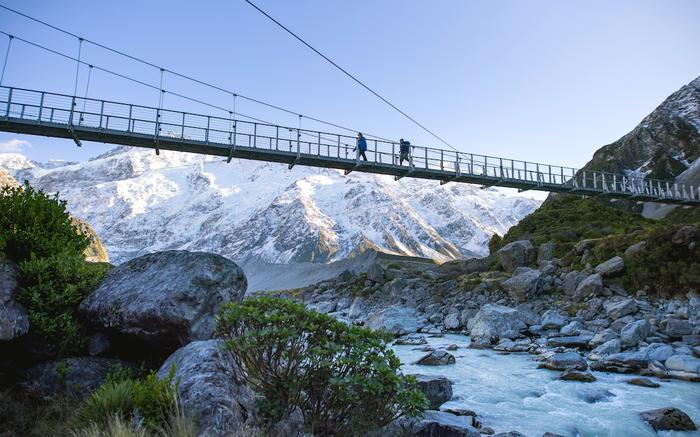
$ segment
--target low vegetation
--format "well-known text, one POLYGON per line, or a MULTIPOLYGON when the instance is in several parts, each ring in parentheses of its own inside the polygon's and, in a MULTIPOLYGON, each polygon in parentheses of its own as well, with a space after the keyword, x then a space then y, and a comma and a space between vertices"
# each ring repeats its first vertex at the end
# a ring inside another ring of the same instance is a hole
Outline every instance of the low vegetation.
POLYGON ((21 288, 16 299, 27 308, 32 333, 54 347, 58 356, 72 355, 84 348, 85 339, 82 333, 83 328, 77 313, 79 304, 98 284, 109 268, 108 264, 86 262, 83 252, 89 244, 89 238, 80 234, 66 211, 66 203, 59 199, 58 195, 50 196, 26 184, 22 187, 6 187, 0 194, 0 260, 7 259, 17 264, 20 270, 21 288))
POLYGON ((302 305, 285 299, 263 297, 225 306, 220 316, 218 334, 224 339, 246 380, 262 397, 257 405, 261 416, 272 422, 288 415, 297 410, 301 412, 309 432, 315 435, 358 435, 382 427, 401 415, 417 415, 427 404, 425 397, 416 386, 414 378, 400 374, 400 361, 388 347, 389 337, 383 333, 344 324, 326 315, 308 310, 302 305))

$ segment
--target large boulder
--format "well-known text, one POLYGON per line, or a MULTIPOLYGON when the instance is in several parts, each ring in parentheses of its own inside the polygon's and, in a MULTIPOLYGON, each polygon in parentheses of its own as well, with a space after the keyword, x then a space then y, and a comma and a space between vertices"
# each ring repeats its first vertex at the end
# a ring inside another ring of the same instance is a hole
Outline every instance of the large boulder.
POLYGON ((23 335, 27 333, 29 329, 29 322, 26 311, 23 306, 15 301, 15 296, 19 286, 18 268, 12 263, 8 262, 0 263, 0 341, 8 341, 23 335))
POLYGON ((670 337, 675 338, 679 338, 686 335, 692 334, 692 324, 688 320, 676 319, 666 319, 661 321, 660 326, 661 332, 670 337))
POLYGON ((536 259, 536 251, 532 243, 527 240, 520 240, 508 244, 498 250, 497 255, 501 265, 506 272, 513 272, 518 267, 527 266, 533 264, 536 259))
POLYGON ((416 378, 419 389, 423 392, 429 402, 429 409, 437 409, 444 403, 449 401, 452 397, 453 393, 451 381, 445 377, 439 376, 432 376, 417 374, 412 376, 416 378))
POLYGON ((622 373, 633 372, 647 367, 650 363, 655 361, 664 362, 673 355, 674 351, 671 345, 660 343, 653 343, 634 352, 626 352, 616 353, 608 356, 604 359, 595 363, 594 370, 598 370, 622 373))
POLYGON ((700 359, 689 355, 673 355, 666 360, 665 365, 668 370, 685 372, 690 373, 700 373, 700 359))
POLYGON ((358 296, 354 298, 354 299, 348 311, 348 317, 351 319, 355 319, 359 318, 364 315, 365 311, 365 306, 363 297, 358 296))
POLYGON ((595 272, 603 276, 604 277, 608 277, 616 275, 624 270, 624 262, 623 258, 619 256, 615 256, 600 264, 595 268, 595 272))
POLYGON ((635 346, 649 335, 651 331, 651 324, 646 320, 638 320, 628 324, 621 330, 620 336, 620 340, 622 347, 628 347, 635 346))
POLYGON ((541 324, 544 329, 559 329, 566 324, 566 318, 558 311, 554 309, 550 309, 543 313, 541 319, 541 324))
POLYGON ((229 352, 225 348, 225 343, 221 340, 210 340, 206 341, 195 341, 177 350, 164 362, 157 373, 158 378, 166 379, 174 368, 173 382, 177 382, 178 394, 184 410, 193 421, 200 436, 229 435, 255 421, 255 394, 245 383, 229 352))
POLYGON ((368 320, 368 327, 374 330, 383 330, 391 333, 397 336, 416 332, 418 325, 415 308, 392 306, 381 310, 371 315, 368 320))
POLYGON ((97 357, 82 357, 78 358, 70 358, 44 363, 31 368, 26 373, 24 383, 30 390, 38 393, 47 398, 60 397, 67 397, 82 399, 94 392, 106 379, 108 375, 121 369, 129 369, 136 370, 136 366, 129 362, 113 359, 97 357))
POLYGON ((558 353, 551 356, 546 360, 542 367, 551 370, 562 370, 573 369, 581 371, 588 369, 588 365, 585 359, 575 352, 566 352, 564 353, 558 353))
POLYGON ((640 413, 640 418, 647 423, 656 431, 672 430, 673 431, 693 431, 698 429, 692 420, 687 414, 675 407, 667 407, 654 410, 647 411, 640 413))
POLYGON ((444 318, 443 323, 445 329, 451 330, 455 330, 461 328, 461 312, 453 308, 448 315, 444 318))
POLYGON ((621 351, 621 342, 617 339, 613 339, 599 345, 590 352, 589 358, 597 360, 610 355, 618 353, 621 351))
POLYGON ((582 300, 590 296, 596 296, 600 294, 603 290, 603 279, 601 275, 597 273, 593 273, 595 274, 590 275, 581 281, 576 288, 573 297, 576 300, 582 300))
POLYGON ((219 255, 201 252, 175 251, 166 251, 141 256, 114 268, 95 291, 81 303, 80 310, 90 321, 110 331, 140 339, 161 349, 171 351, 191 341, 209 339, 215 328, 215 317, 221 304, 242 300, 248 285, 244 273, 235 263, 219 255))
POLYGON ((516 310, 512 308, 498 305, 493 305, 489 304, 482 307, 472 320, 470 324, 471 328, 470 332, 471 340, 478 343, 494 343, 503 338, 513 339, 519 337, 521 332, 526 329, 526 325, 518 318, 516 310))
POLYGON ((593 336, 593 333, 581 333, 578 335, 572 336, 552 337, 547 340, 547 345, 551 347, 569 347, 582 349, 586 349, 590 348, 589 343, 593 336))
POLYGON ((539 270, 526 267, 517 267, 511 277, 501 283, 501 285, 516 301, 521 302, 527 301, 536 295, 542 274, 539 270))
POLYGON ((582 281, 588 277, 586 273, 574 270, 568 272, 562 276, 562 283, 561 285, 562 289, 567 296, 573 296, 577 288, 582 281))

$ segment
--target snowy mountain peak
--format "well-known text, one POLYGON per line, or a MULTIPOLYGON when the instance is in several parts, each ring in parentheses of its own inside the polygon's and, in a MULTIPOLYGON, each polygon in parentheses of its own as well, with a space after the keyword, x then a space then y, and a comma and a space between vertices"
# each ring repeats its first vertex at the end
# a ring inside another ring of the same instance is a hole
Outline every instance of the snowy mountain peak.
POLYGON ((539 202, 523 197, 508 197, 496 189, 483 189, 463 184, 439 185, 435 182, 410 179, 394 181, 392 177, 357 173, 345 176, 338 170, 297 167, 291 170, 280 164, 235 160, 228 164, 219 158, 176 152, 162 152, 159 157, 148 151, 125 147, 119 147, 86 162, 43 165, 16 154, 0 154, 0 166, 19 179, 28 179, 30 183, 49 192, 59 191, 73 214, 91 224, 104 242, 113 261, 119 263, 147 252, 178 248, 219 253, 235 260, 254 260, 278 263, 327 262, 341 259, 369 248, 400 254, 445 260, 460 257, 486 254, 488 242, 493 233, 501 234, 539 206, 539 202))

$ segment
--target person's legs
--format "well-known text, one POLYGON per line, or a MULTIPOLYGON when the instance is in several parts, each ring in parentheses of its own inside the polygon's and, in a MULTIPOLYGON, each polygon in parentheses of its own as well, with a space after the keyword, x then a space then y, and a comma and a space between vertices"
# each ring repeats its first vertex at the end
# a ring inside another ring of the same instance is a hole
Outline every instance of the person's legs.
POLYGON ((360 156, 364 159, 362 160, 367 161, 366 154, 365 156, 365 151, 360 151, 360 156))

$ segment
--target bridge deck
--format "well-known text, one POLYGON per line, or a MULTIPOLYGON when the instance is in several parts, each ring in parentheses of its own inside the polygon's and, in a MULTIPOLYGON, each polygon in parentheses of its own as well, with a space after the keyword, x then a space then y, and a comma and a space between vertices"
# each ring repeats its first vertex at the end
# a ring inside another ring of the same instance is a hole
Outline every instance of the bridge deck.
POLYGON ((570 168, 432 148, 413 146, 409 162, 398 163, 399 147, 397 143, 368 139, 367 161, 361 160, 354 150, 355 139, 351 136, 219 117, 17 88, 0 87, 0 131, 73 139, 79 144, 81 140, 176 151, 258 160, 354 171, 437 180, 443 182, 459 182, 533 190, 568 193, 677 204, 700 205, 700 187, 603 172, 580 171, 570 168))

